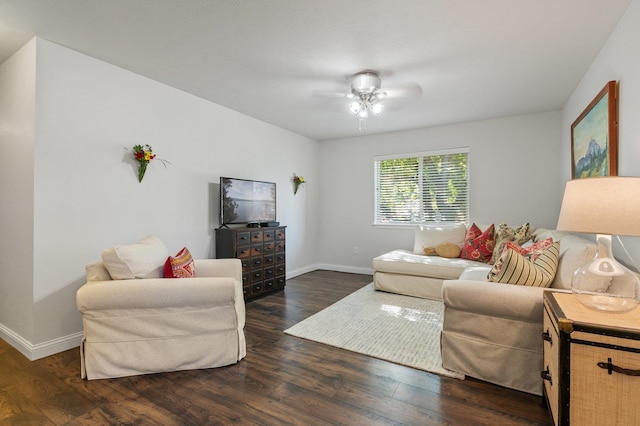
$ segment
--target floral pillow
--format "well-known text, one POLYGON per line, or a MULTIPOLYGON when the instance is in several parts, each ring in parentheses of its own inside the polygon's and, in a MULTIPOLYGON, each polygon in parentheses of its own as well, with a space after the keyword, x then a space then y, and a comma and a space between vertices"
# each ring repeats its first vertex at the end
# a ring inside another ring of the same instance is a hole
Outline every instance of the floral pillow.
POLYGON ((530 226, 528 222, 516 228, 511 227, 504 223, 500 223, 496 231, 496 239, 492 258, 494 262, 498 260, 504 251, 504 248, 507 242, 511 241, 520 246, 531 239, 532 237, 530 233, 530 226))
POLYGON ((460 255, 460 258, 481 262, 488 263, 491 261, 495 243, 495 228, 493 224, 483 232, 473 223, 466 235, 460 255))

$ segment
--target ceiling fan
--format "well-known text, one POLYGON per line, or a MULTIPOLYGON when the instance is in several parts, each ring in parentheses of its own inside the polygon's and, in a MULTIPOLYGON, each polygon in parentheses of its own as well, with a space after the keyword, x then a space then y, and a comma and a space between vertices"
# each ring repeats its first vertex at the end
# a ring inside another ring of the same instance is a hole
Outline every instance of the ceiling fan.
POLYGON ((366 122, 370 112, 377 116, 383 111, 384 107, 383 100, 395 98, 401 98, 416 97, 421 95, 422 91, 421 87, 416 83, 411 83, 406 85, 393 88, 381 89, 381 80, 378 71, 366 70, 353 74, 350 78, 350 92, 345 93, 341 92, 334 92, 316 91, 313 95, 328 97, 342 97, 353 100, 348 106, 348 110, 359 118, 359 131, 366 130, 366 122))

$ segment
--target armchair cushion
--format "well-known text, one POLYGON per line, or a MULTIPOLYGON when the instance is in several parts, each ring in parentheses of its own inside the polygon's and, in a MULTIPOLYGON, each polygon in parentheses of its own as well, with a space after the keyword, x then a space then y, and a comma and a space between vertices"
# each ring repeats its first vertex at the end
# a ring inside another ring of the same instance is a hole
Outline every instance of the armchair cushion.
POLYGON ((153 236, 147 236, 138 243, 129 245, 120 245, 106 249, 102 253, 102 260, 112 279, 116 280, 123 279, 146 278, 162 278, 164 264, 169 255, 168 247, 158 238, 153 236))

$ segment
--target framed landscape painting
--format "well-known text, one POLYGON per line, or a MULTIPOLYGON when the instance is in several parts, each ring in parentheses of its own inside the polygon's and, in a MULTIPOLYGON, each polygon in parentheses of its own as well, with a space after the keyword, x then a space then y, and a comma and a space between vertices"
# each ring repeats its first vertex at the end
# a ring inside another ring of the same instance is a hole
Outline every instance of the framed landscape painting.
POLYGON ((571 137, 572 179, 602 176, 617 176, 617 132, 618 128, 617 117, 617 81, 609 81, 571 126, 571 137))

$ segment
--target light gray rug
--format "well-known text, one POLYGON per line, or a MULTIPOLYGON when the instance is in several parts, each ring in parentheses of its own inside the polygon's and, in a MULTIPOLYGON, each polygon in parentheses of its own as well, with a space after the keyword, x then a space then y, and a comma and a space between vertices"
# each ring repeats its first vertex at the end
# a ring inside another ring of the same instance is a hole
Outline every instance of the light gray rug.
POLYGON ((464 375, 444 369, 441 364, 440 343, 443 308, 442 302, 376 291, 372 282, 370 284, 286 330, 287 334, 341 348, 407 366, 450 377, 463 379, 464 375))

